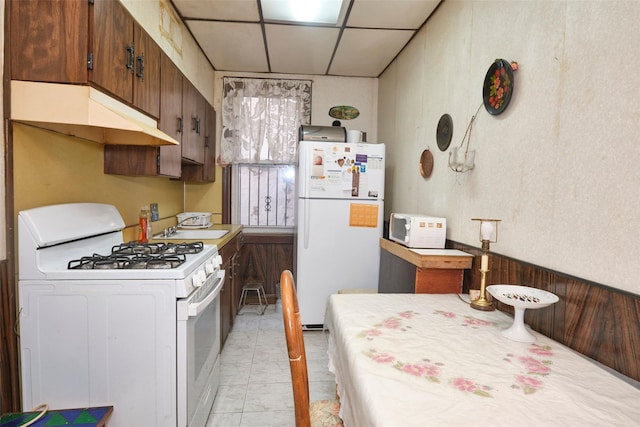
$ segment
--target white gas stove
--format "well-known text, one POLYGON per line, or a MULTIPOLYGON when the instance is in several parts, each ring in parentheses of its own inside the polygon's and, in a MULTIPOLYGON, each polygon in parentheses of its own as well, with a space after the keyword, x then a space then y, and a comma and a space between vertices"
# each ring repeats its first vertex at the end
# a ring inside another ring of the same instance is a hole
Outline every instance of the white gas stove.
POLYGON ((20 325, 24 411, 45 402, 55 408, 114 405, 110 426, 204 426, 215 396, 219 380, 219 295, 224 279, 217 247, 199 242, 174 244, 123 242, 124 221, 114 206, 94 203, 76 203, 42 207, 20 212, 18 219, 20 325))

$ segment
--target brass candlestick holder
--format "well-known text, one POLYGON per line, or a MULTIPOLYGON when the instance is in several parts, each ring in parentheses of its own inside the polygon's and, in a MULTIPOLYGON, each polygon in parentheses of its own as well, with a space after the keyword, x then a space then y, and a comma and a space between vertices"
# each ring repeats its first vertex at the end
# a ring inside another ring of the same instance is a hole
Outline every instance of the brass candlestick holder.
POLYGON ((492 311, 496 309, 493 302, 488 300, 486 294, 486 275, 489 271, 489 251, 491 242, 497 242, 497 226, 500 219, 489 219, 473 218, 474 221, 480 221, 480 240, 482 243, 482 252, 480 274, 481 272, 480 294, 478 299, 470 302, 471 307, 478 310, 487 311, 492 311))

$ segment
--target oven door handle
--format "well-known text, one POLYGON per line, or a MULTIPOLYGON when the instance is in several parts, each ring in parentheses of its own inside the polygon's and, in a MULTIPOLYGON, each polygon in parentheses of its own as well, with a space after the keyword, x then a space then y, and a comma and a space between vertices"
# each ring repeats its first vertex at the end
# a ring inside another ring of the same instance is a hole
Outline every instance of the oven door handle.
POLYGON ((187 313, 189 317, 195 317, 197 316, 210 305, 219 294, 223 285, 225 276, 225 270, 220 270, 216 276, 209 276, 217 281, 212 290, 203 299, 196 302, 189 302, 188 304, 187 313))

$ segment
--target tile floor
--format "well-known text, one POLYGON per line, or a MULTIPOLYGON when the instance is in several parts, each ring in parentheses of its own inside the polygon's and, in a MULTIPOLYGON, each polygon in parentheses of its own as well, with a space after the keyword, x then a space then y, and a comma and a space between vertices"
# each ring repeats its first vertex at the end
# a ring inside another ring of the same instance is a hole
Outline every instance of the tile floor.
MULTIPOLYGON (((210 415, 206 427, 262 427, 277 426, 282 427, 295 426, 291 380, 283 323, 282 312, 275 312, 275 306, 270 305, 263 316, 254 314, 254 307, 244 307, 236 318, 232 329, 221 354, 221 383, 210 415)), ((328 333, 320 331, 305 331, 304 335, 310 387, 310 400, 335 399, 335 377, 328 370, 327 341, 328 333)))

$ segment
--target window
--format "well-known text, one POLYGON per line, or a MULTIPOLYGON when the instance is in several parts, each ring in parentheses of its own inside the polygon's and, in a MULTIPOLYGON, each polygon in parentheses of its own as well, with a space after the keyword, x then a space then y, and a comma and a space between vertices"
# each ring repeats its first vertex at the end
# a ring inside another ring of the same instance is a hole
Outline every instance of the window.
POLYGON ((295 226, 295 165, 263 165, 239 164, 235 166, 236 170, 234 181, 238 189, 234 193, 239 196, 234 204, 238 222, 248 227, 268 227, 291 228, 295 226))
POLYGON ((249 79, 225 78, 223 91, 221 161, 233 168, 231 213, 233 221, 253 229, 289 230, 295 227, 295 169, 299 127, 310 123, 311 82, 299 80, 249 79))

